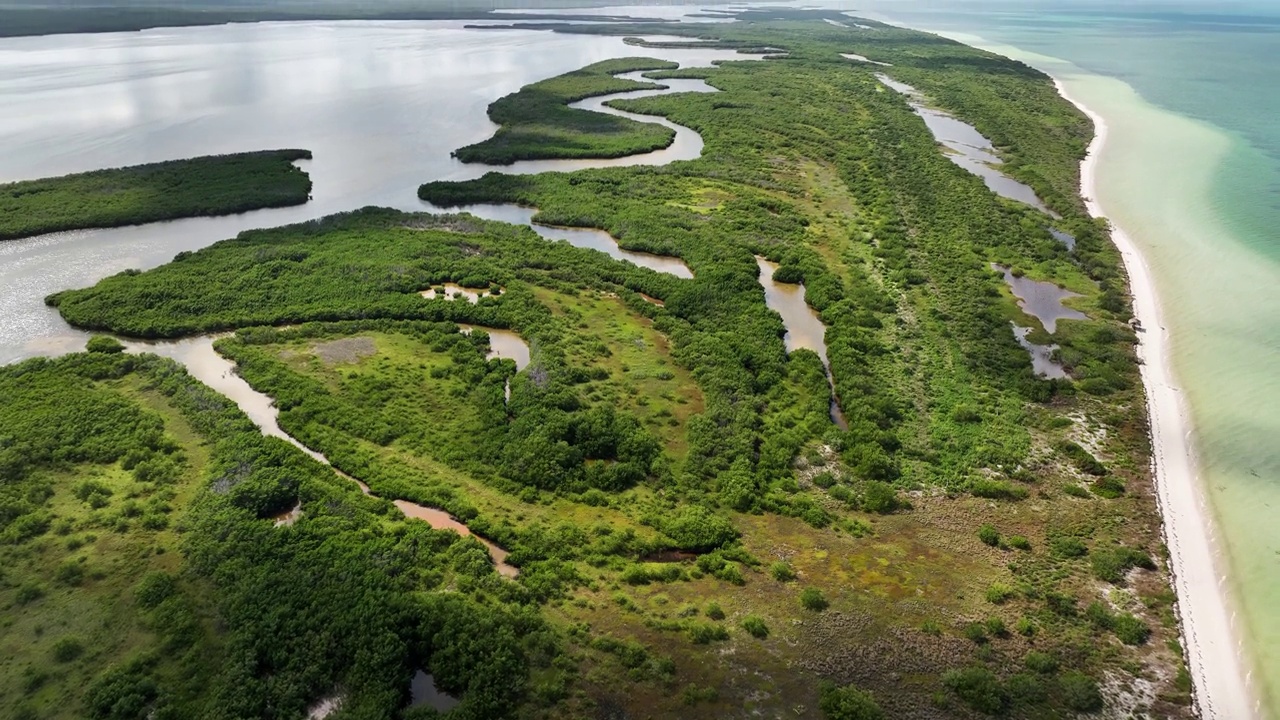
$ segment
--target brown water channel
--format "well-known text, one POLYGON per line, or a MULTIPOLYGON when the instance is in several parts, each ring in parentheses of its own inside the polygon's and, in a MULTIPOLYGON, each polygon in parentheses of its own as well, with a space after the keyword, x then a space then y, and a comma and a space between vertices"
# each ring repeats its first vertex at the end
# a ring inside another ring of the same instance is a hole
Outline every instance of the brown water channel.
MULTIPOLYGON (((231 400, 267 435, 285 440, 319 462, 332 466, 324 455, 307 447, 282 430, 278 423, 278 412, 269 396, 254 389, 236 373, 234 363, 218 354, 213 347, 214 341, 227 335, 207 335, 166 342, 149 342, 122 340, 130 352, 156 354, 172 359, 183 365, 192 376, 231 400)), ((394 504, 405 516, 425 521, 434 528, 452 530, 463 536, 474 536, 467 527, 444 511, 403 500, 394 500, 394 504)), ((489 357, 498 356, 500 346, 507 354, 501 356, 515 359, 519 368, 524 369, 519 358, 523 353, 524 365, 528 363, 528 348, 515 332, 481 327, 489 333, 493 348, 489 357), (523 346, 523 352, 516 347, 523 346)), ((500 574, 506 577, 516 577, 519 569, 505 562, 508 552, 483 538, 475 536, 488 550, 500 574)), ((274 518, 277 526, 292 525, 301 515, 301 507, 297 507, 274 518)), ((335 473, 356 483, 365 494, 373 496, 367 485, 333 467, 335 473)), ((472 328, 466 325, 465 330, 469 332, 472 328)))
POLYGON ((833 422, 842 429, 847 429, 845 418, 836 398, 834 384, 831 374, 825 341, 826 326, 821 322, 817 312, 805 302, 805 285, 776 282, 773 276, 779 265, 757 255, 756 259, 759 270, 758 280, 764 289, 766 305, 781 316, 785 329, 784 344, 788 353, 801 348, 810 350, 818 354, 824 366, 832 392, 830 415, 833 422))

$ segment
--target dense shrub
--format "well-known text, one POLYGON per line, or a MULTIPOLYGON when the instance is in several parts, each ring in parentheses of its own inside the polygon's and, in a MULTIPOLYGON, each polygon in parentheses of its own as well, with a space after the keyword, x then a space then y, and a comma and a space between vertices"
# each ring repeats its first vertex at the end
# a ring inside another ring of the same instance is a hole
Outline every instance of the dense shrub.
POLYGON ((1095 712, 1103 708, 1104 703, 1096 681, 1092 678, 1078 671, 1071 670, 1063 673, 1059 679, 1059 683, 1064 704, 1070 709, 1081 712, 1095 712))
POLYGON ((781 561, 773 563, 770 567, 770 573, 773 578, 780 582, 787 582, 795 579, 796 575, 794 569, 788 563, 781 561))
POLYGON ((1155 570, 1156 566, 1149 554, 1136 548, 1118 547, 1098 550, 1091 554, 1090 561, 1094 575, 1100 579, 1110 583, 1119 583, 1123 581, 1125 574, 1132 568, 1137 567, 1149 570, 1155 570))
POLYGON ((814 612, 825 610, 828 606, 828 602, 820 590, 813 588, 805 588, 801 593, 799 598, 801 606, 814 612))
POLYGON ((994 547, 999 545, 1000 541, 1000 534, 992 524, 985 524, 979 528, 978 535, 979 539, 985 544, 994 547))
MULTIPOLYGON (((312 157, 306 150, 280 150, 194 158, 0 185, 0 240, 85 228, 118 227, 186 217, 232 214, 257 209, 306 203, 312 186, 308 174, 292 164, 295 160, 312 157)), ((90 351, 112 353, 99 341, 90 351)))
POLYGON ((111 354, 123 352, 125 348, 119 341, 112 337, 101 335, 95 335, 88 340, 86 348, 88 352, 94 352, 111 354))
POLYGON ((62 637, 53 644, 52 656, 55 661, 61 663, 65 663, 74 660, 82 655, 84 651, 84 647, 83 643, 79 638, 71 637, 62 637))
POLYGON ((1028 669, 1038 673, 1047 674, 1056 672, 1058 665, 1057 660, 1050 654, 1040 651, 1033 650, 1028 652, 1024 659, 1024 663, 1028 669))
POLYGON ((830 683, 825 683, 820 687, 819 708, 825 720, 882 720, 885 716, 871 694, 853 686, 840 687, 830 683))
POLYGON ((1008 694, 996 676, 985 668, 975 666, 967 668, 949 671, 943 677, 943 684, 957 695, 961 700, 974 709, 987 714, 998 714, 1004 710, 1008 702, 1008 694))
POLYGON ((696 551, 705 551, 712 550, 736 539, 739 534, 728 519, 700 505, 684 506, 673 518, 663 523, 662 530, 675 541, 681 549, 696 551))
POLYGON ((761 639, 766 638, 769 634, 769 630, 764 620, 760 617, 756 615, 748 615, 742 620, 741 625, 750 635, 761 639))

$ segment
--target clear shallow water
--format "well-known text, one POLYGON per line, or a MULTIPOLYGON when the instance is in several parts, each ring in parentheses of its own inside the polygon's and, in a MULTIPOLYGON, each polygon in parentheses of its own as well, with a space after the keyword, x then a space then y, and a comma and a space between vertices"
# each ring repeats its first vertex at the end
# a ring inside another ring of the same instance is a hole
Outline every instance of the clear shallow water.
MULTIPOLYGON (((306 205, 219 218, 199 218, 137 227, 67 233, 0 243, 0 364, 36 354, 64 352, 82 346, 84 335, 72 332, 42 300, 51 292, 85 286, 118 271, 162 265, 180 251, 200 248, 248 229, 292 223, 373 204, 408 210, 428 209, 416 197, 417 185, 429 180, 474 178, 493 168, 459 163, 450 156, 452 149, 487 138, 496 129, 484 112, 491 101, 532 82, 608 58, 645 55, 697 66, 745 56, 717 49, 637 49, 616 38, 557 34, 537 31, 466 31, 460 22, 257 23, 253 24, 0 40, 0 134, 7 150, 0 154, 0 182, 209 154, 284 147, 312 149, 316 159, 303 163, 314 181, 313 200, 306 205)), ((526 163, 508 170, 525 172, 578 167, 574 162, 526 163)))
POLYGON ((1262 696, 1264 718, 1280 714, 1280 484, 1280 284, 1280 30, 1280 4, 1272 2, 1100 2, 1096 0, 963 1, 942 5, 924 0, 869 0, 844 8, 921 28, 971 35, 964 40, 1019 58, 1060 78, 1071 94, 1107 119, 1111 136, 1098 168, 1098 195, 1108 214, 1134 238, 1152 270, 1172 341, 1174 368, 1194 421, 1194 444, 1225 552, 1241 631, 1252 657, 1254 686, 1262 696))

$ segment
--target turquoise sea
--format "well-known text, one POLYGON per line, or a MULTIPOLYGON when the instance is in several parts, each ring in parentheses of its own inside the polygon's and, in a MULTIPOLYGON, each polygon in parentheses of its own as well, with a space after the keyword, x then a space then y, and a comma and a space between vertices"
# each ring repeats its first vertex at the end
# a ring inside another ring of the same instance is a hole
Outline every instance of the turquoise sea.
POLYGON ((1188 2, 1005 0, 966 1, 870 0, 840 9, 917 28, 939 31, 1023 59, 1061 79, 1071 95, 1105 117, 1111 135, 1098 163, 1097 197, 1111 218, 1133 238, 1151 268, 1171 339, 1174 374, 1190 405, 1194 445, 1223 550, 1237 624, 1265 717, 1280 715, 1280 2, 1188 2))

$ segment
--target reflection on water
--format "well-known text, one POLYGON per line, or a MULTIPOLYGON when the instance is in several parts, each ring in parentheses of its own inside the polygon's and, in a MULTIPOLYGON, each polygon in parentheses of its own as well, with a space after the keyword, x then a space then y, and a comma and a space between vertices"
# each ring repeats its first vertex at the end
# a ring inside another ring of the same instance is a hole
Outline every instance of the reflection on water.
POLYGON ((1024 327, 1011 323, 1016 340, 1031 356, 1033 370, 1037 375, 1051 379, 1058 379, 1067 378, 1068 374, 1063 366, 1053 358, 1053 353, 1060 347, 1056 345, 1041 345, 1030 342, 1027 338, 1033 329, 1029 327, 1024 327))
POLYGON ((529 226, 541 236, 550 240, 563 240, 576 247, 598 250, 616 259, 631 262, 638 266, 684 278, 692 278, 693 274, 685 263, 678 258, 622 249, 614 238, 606 232, 598 229, 540 225, 532 221, 537 209, 505 204, 475 204, 451 209, 451 211, 466 212, 485 219, 529 226))
POLYGON ((814 310, 805 303, 805 289, 803 284, 780 283, 773 280, 773 274, 780 266, 762 257, 756 257, 760 272, 759 279, 764 289, 767 306, 781 315, 786 331, 784 342, 788 352, 801 348, 812 350, 819 355, 824 365, 828 363, 825 341, 825 327, 814 310))
POLYGON ((841 57, 852 60, 865 63, 886 67, 892 67, 892 64, 873 60, 861 55, 852 53, 841 53, 841 57))
POLYGON ((1069 251, 1074 251, 1076 243, 1076 238, 1070 234, 1055 228, 1049 228, 1049 231, 1053 238, 1066 246, 1069 251))
MULTIPOLYGON (((205 335, 175 341, 153 342, 121 340, 129 352, 141 353, 148 352, 172 359, 186 367, 189 374, 234 402, 264 434, 285 440, 319 462, 332 467, 325 456, 307 447, 283 431, 278 424, 278 411, 270 397, 255 390, 235 372, 235 364, 218 354, 213 347, 215 340, 226 335, 209 336, 205 335)), ((472 536, 471 531, 463 524, 442 511, 397 499, 394 504, 408 517, 425 521, 434 528, 453 530, 464 536, 472 536)), ((515 577, 519 569, 504 562, 509 553, 477 535, 478 540, 487 547, 499 573, 506 577, 515 577)), ((273 518, 275 526, 291 525, 302 515, 299 505, 287 513, 273 518)), ((358 484, 362 492, 372 495, 366 484, 334 468, 335 473, 358 484)), ((497 336, 515 335, 506 331, 484 328, 497 336)), ((524 353, 527 365, 527 346, 524 353)))
POLYGON ((914 112, 922 118, 935 139, 949 151, 945 153, 949 160, 969 172, 981 178, 990 190, 1001 196, 1030 205, 1054 217, 1059 217, 1045 206, 1030 187, 1009 177, 994 167, 1003 163, 991 142, 970 125, 941 110, 927 106, 924 95, 908 84, 894 80, 883 74, 878 74, 877 78, 885 85, 904 95, 914 112))
POLYGON ((1018 304, 1024 313, 1039 320, 1047 332, 1054 334, 1058 320, 1088 319, 1087 315, 1063 305, 1063 301, 1080 295, 1061 288, 1050 282, 1035 281, 1028 278, 1015 276, 1009 268, 994 264, 991 266, 1003 273, 1005 281, 1018 299, 1018 304))
POLYGON ((472 304, 478 303, 479 298, 491 296, 489 289, 477 289, 465 288, 455 283, 447 282, 421 292, 421 296, 427 299, 436 299, 438 295, 436 290, 438 286, 443 289, 439 296, 446 300, 451 301, 458 297, 462 297, 472 304))
POLYGON ((774 281, 773 276, 779 265, 757 255, 756 259, 759 270, 758 280, 764 289, 766 305, 781 316, 785 328, 784 345, 788 353, 800 348, 808 349, 818 354, 827 372, 827 376, 832 388, 832 398, 830 413, 833 422, 844 430, 848 428, 842 411, 835 396, 834 385, 831 377, 825 342, 825 327, 818 315, 805 301, 805 289, 803 284, 791 284, 774 281))
POLYGON ((458 705, 460 701, 436 687, 433 676, 422 670, 417 670, 411 682, 411 707, 428 706, 441 713, 447 712, 458 705))
MULTIPOLYGON (((8 140, 0 159, 0 183, 201 155, 283 147, 310 148, 316 159, 302 164, 313 179, 313 201, 305 205, 217 218, 197 218, 126 228, 71 232, 0 243, 0 363, 83 346, 85 336, 69 328, 42 298, 61 289, 89 286, 103 277, 131 268, 145 269, 168 262, 178 252, 198 249, 249 229, 298 222, 369 205, 421 211, 415 189, 424 181, 474 179, 492 168, 460 163, 449 154, 456 148, 484 140, 497 129, 486 117, 488 103, 523 86, 601 60, 641 54, 695 66, 752 57, 714 48, 645 48, 642 53, 615 37, 514 30, 492 31, 464 30, 460 21, 259 23, 114 33, 0 39, 0 133, 8 140)), ((666 161, 702 141, 679 133, 666 161)), ((674 88, 702 91, 702 81, 667 81, 674 88)), ((571 169, 573 161, 555 161, 559 170, 571 169)))
POLYGON ((513 360, 518 372, 524 369, 530 364, 531 358, 530 348, 520 335, 511 330, 486 327, 480 327, 464 324, 458 324, 462 333, 469 334, 476 329, 488 333, 490 345, 489 359, 502 358, 513 360))

